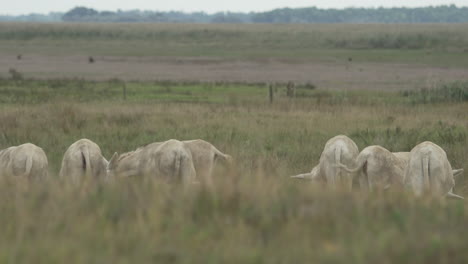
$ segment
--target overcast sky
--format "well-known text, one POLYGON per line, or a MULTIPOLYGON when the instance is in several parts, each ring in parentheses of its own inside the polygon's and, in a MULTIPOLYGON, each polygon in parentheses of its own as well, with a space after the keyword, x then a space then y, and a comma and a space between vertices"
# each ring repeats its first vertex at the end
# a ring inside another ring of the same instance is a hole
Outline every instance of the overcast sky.
POLYGON ((171 10, 192 12, 190 11, 203 11, 211 13, 219 11, 240 11, 244 12, 253 11, 263 11, 285 7, 308 7, 315 6, 321 8, 369 7, 399 7, 403 6, 410 7, 456 4, 458 6, 468 6, 468 0, 453 0, 449 1, 435 0, 333 0, 190 0, 120 0, 6 0, 2 2, 0 9, 0 14, 9 14, 46 13, 53 11, 67 11, 76 6, 84 6, 100 10, 109 10, 113 11, 118 9, 127 10, 134 9, 167 11, 171 10))

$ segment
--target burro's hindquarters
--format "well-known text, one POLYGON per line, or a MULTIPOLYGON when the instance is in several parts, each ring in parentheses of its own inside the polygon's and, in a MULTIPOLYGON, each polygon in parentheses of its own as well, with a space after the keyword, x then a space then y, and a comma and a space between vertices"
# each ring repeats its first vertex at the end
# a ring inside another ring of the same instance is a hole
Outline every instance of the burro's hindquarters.
POLYGON ((27 143, 22 145, 8 148, 0 151, 0 176, 5 177, 19 177, 29 179, 45 179, 48 175, 48 160, 46 155, 42 148, 30 143, 27 143))
POLYGON ((314 167, 310 173, 301 174, 293 176, 291 178, 308 179, 314 182, 323 182, 331 189, 339 188, 348 190, 352 190, 353 173, 349 173, 338 166, 338 164, 344 164, 350 167, 354 167, 355 160, 359 152, 356 144, 349 137, 342 135, 334 137, 327 141, 321 155, 320 160, 318 165, 314 167))
POLYGON ((169 140, 161 145, 152 155, 153 158, 156 166, 148 166, 145 170, 144 174, 161 178, 166 178, 166 181, 171 182, 181 182, 185 184, 191 183, 195 181, 196 173, 191 152, 185 147, 183 143, 177 140, 169 140))
POLYGON ((227 169, 231 170, 233 165, 232 157, 219 151, 215 146, 208 142, 200 139, 190 140, 183 141, 184 146, 189 150, 192 157, 193 163, 195 168, 197 180, 206 185, 213 188, 213 171, 217 163, 223 164, 227 169))
POLYGON ((464 170, 453 170, 445 152, 442 148, 432 142, 426 141, 416 146, 411 150, 408 165, 405 174, 405 186, 417 196, 427 195, 437 197, 445 197, 463 199, 463 197, 454 194, 453 189, 455 182, 454 177, 462 173, 464 170))
POLYGON ((88 139, 80 139, 71 145, 64 154, 59 174, 61 178, 67 179, 71 179, 74 183, 78 183, 85 178, 94 180, 97 179, 104 179, 106 176, 106 171, 108 162, 102 155, 100 147, 95 143, 88 139))
POLYGON ((172 139, 167 141, 154 143, 148 145, 137 149, 137 150, 119 155, 116 152, 109 162, 107 169, 109 178, 122 178, 140 176, 172 183, 182 183, 185 185, 196 182, 196 173, 191 154, 181 141, 172 139))

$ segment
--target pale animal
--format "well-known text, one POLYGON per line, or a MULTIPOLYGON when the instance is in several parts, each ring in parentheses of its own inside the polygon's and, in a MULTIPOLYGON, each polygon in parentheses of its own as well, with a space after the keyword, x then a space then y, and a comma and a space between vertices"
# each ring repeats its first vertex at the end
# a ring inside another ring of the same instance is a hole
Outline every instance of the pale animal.
POLYGON ((218 161, 223 163, 228 166, 228 167, 232 165, 232 157, 229 155, 223 153, 210 143, 200 139, 195 140, 183 141, 184 146, 186 146, 190 152, 192 156, 193 162, 195 168, 197 179, 203 183, 212 186, 213 182, 212 176, 213 170, 218 161))
POLYGON ((140 148, 132 152, 126 153, 119 156, 116 152, 109 162, 107 169, 109 177, 114 178, 141 176, 159 179, 168 182, 181 182, 185 184, 194 183, 196 175, 191 153, 184 145, 183 142, 174 139, 163 142, 154 143, 140 148))
POLYGON ((352 174, 345 171, 338 167, 337 164, 343 164, 354 167, 355 159, 359 153, 357 145, 348 137, 343 135, 339 135, 328 140, 321 155, 320 160, 318 165, 314 167, 310 173, 296 175, 291 178, 309 179, 318 182, 324 182, 328 187, 333 188, 340 187, 348 190, 352 190, 352 174))
POLYGON ((428 195, 436 197, 445 197, 461 199, 464 198, 453 193, 453 188, 455 184, 454 178, 462 173, 463 169, 453 171, 450 163, 447 158, 446 152, 440 147, 432 142, 426 141, 415 146, 411 151, 407 168, 405 172, 405 186, 417 196, 428 195))
MULTIPOLYGON (((196 174, 197 180, 201 183, 205 184, 209 186, 213 186, 213 181, 212 177, 213 171, 218 161, 230 168, 232 164, 232 157, 219 151, 215 146, 208 142, 200 139, 194 140, 188 140, 182 141, 185 148, 190 151, 196 174)), ((165 142, 154 142, 151 146, 156 147, 165 142)))
POLYGON ((42 148, 30 143, 28 143, 21 145, 8 148, 0 151, 0 176, 7 177, 20 177, 30 179, 42 179, 47 177, 48 173, 48 160, 46 155, 42 148))
POLYGON ((363 149, 356 158, 356 167, 352 168, 346 166, 342 164, 337 165, 350 173, 356 173, 355 176, 358 180, 361 189, 366 191, 383 190, 393 187, 400 189, 402 189, 404 184, 404 174, 409 158, 409 152, 399 152, 393 153, 380 146, 370 146, 363 149))
POLYGON ((80 139, 71 145, 64 154, 61 167, 59 174, 61 178, 70 179, 75 183, 77 183, 86 177, 88 179, 105 179, 108 162, 102 155, 100 147, 95 143, 88 139, 80 139))

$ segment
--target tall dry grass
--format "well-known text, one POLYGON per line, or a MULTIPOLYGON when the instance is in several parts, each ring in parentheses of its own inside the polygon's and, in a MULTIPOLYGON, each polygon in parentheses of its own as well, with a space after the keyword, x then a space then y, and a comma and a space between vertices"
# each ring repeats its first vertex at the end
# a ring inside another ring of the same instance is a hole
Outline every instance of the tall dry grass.
POLYGON ((295 262, 366 263, 373 262, 390 263, 401 262, 424 263, 463 263, 467 261, 465 233, 466 205, 462 202, 454 202, 415 200, 405 194, 361 196, 357 193, 331 192, 302 183, 272 177, 258 172, 251 175, 240 175, 230 178, 218 173, 215 192, 195 188, 185 192, 178 188, 140 179, 127 179, 104 185, 94 185, 85 190, 74 188, 55 180, 40 183, 20 189, 16 186, 0 185, 2 230, 0 228, 0 259, 4 262, 22 263, 26 262, 53 263, 113 262, 118 263, 150 262, 163 263, 288 263, 295 262))

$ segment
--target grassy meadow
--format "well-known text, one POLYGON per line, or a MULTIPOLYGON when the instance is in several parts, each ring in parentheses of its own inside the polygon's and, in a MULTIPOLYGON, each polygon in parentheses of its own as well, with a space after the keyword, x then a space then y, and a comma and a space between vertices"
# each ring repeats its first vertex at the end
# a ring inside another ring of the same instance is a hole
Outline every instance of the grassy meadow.
MULTIPOLYGON (((275 83, 273 104, 268 99, 268 83, 254 83, 151 81, 89 80, 77 78, 35 79, 16 71, 0 73, 0 149, 28 142, 41 146, 48 155, 50 175, 47 181, 19 184, 0 179, 0 263, 390 263, 468 263, 467 204, 463 201, 446 201, 417 199, 405 193, 365 194, 357 192, 331 192, 307 182, 291 180, 288 176, 309 171, 316 165, 326 141, 335 135, 344 134, 352 138, 361 150, 368 145, 380 145, 392 151, 409 151, 418 143, 429 140, 444 148, 453 167, 468 169, 468 82, 461 80, 435 84, 424 89, 399 90, 325 89, 305 84, 298 84, 295 98, 286 97, 285 83, 275 83), (114 152, 123 153, 149 143, 174 138, 182 140, 200 138, 211 142, 221 151, 233 156, 235 166, 230 170, 220 165, 216 170, 214 191, 198 186, 184 192, 176 186, 167 186, 145 179, 124 179, 81 187, 71 186, 57 176, 63 154, 69 145, 81 138, 88 138, 99 144, 105 157, 109 159, 114 152)), ((364 60, 382 63, 419 63, 451 67, 468 65, 464 50, 468 41, 467 25, 260 25, 42 24, 0 23, 0 53, 15 54, 19 51, 54 56, 61 54, 131 56, 208 56, 238 59, 281 57, 286 59, 341 60, 357 54, 364 60)), ((468 197, 468 182, 462 177, 456 182, 455 193, 468 197)))
MULTIPOLYGON (((419 142, 430 139, 445 148, 454 168, 468 168, 468 125, 466 116, 468 104, 462 97, 441 96, 439 91, 402 92, 342 91, 324 91, 299 88, 296 98, 286 98, 284 87, 277 87, 273 104, 269 104, 266 85, 219 84, 127 83, 127 99, 123 99, 122 86, 116 82, 93 82, 81 80, 18 81, 1 80, 0 148, 29 141, 41 146, 48 154, 51 178, 46 182, 33 184, 25 188, 6 183, 1 185, 0 218, 4 224, 0 232, 0 261, 6 263, 57 263, 65 261, 72 263, 132 262, 183 263, 284 263, 323 262, 327 263, 412 262, 462 263, 467 261, 466 242, 467 205, 462 201, 432 201, 416 200, 405 194, 364 196, 358 193, 330 193, 305 182, 292 181, 286 176, 309 171, 318 160, 326 140, 337 134, 346 134, 356 141, 360 149, 368 145, 379 144, 393 151, 408 151, 419 142), (187 192, 139 179, 118 181, 85 189, 74 188, 56 178, 63 153, 72 142, 85 136, 99 143, 107 159, 116 151, 122 153, 148 143, 172 138, 183 139, 204 138, 235 158, 235 171, 227 171, 220 166, 215 173, 216 188, 213 193, 201 188, 187 192)), ((456 193, 468 196, 468 187, 463 178, 457 182, 456 193)))
POLYGON ((231 59, 250 59, 279 58, 293 60, 310 60, 328 62, 342 61, 351 57, 358 61, 367 62, 386 62, 434 65, 448 67, 460 66, 464 67, 468 66, 467 52, 468 38, 467 24, 386 24, 370 24, 364 25, 342 24, 283 24, 276 25, 258 24, 106 24, 80 23, 76 24, 60 23, 0 23, 0 54, 44 54, 53 56, 70 55, 133 56, 142 57, 147 56, 170 57, 213 57, 231 59))

